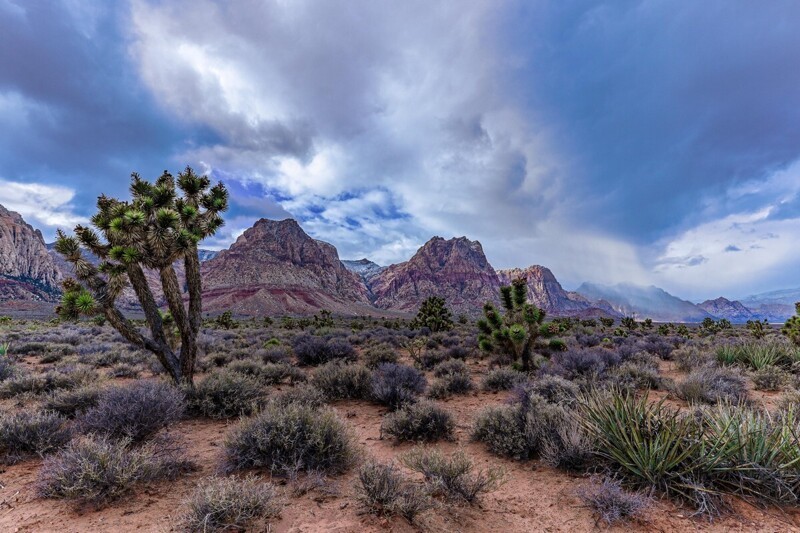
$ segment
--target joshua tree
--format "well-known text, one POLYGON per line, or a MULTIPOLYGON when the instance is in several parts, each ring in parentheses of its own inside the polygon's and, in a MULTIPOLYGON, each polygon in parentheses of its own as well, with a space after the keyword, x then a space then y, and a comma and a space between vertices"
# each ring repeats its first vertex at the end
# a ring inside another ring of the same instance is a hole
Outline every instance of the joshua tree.
POLYGON ((550 336, 558 330, 557 325, 543 324, 545 311, 527 301, 527 287, 524 279, 520 278, 513 281, 511 286, 504 286, 500 288, 501 302, 505 312, 504 317, 489 301, 483 306, 484 318, 478 321, 479 335, 479 345, 482 350, 489 352, 499 352, 508 354, 521 361, 523 371, 529 371, 531 356, 536 340, 540 336, 550 336))
POLYGON ((800 302, 795 303, 796 314, 789 318, 781 330, 795 345, 800 346, 800 302))
POLYGON ((176 193, 176 180, 167 171, 153 183, 144 180, 134 173, 131 178, 131 201, 123 201, 102 195, 97 200, 98 211, 90 220, 96 229, 80 225, 75 227, 75 236, 68 236, 59 229, 56 250, 74 265, 76 279, 67 279, 64 284, 64 296, 57 312, 64 318, 75 319, 82 314, 102 314, 117 331, 131 343, 154 353, 174 382, 192 384, 197 348, 196 339, 201 323, 201 282, 197 243, 214 233, 223 223, 220 213, 228 207, 228 192, 221 182, 212 187, 208 176, 198 176, 189 166, 176 179, 180 194, 176 193), (163 318, 145 276, 144 268, 158 271, 172 321, 180 336, 180 351, 170 347, 163 318), (141 305, 151 336, 143 335, 138 328, 119 311, 114 303, 129 281, 141 305), (184 306, 181 287, 172 263, 183 259, 188 291, 188 309, 184 306), (83 257, 82 246, 101 260, 97 267, 83 257))
POLYGON ((432 332, 446 331, 452 329, 453 326, 452 315, 450 311, 446 306, 446 302, 442 297, 432 296, 424 300, 415 318, 412 323, 412 328, 427 327, 432 332))

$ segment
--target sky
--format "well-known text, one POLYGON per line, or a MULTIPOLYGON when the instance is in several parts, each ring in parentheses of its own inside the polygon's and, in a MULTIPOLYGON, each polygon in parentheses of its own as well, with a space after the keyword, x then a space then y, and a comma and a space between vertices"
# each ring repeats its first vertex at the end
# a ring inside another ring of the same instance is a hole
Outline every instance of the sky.
POLYGON ((736 296, 800 285, 800 37, 800 4, 794 0, 649 0, 579 1, 452 0, 395 2, 374 0, 137 0, 113 2, 70 0, 0 0, 0 204, 19 212, 50 241, 56 230, 87 221, 99 193, 125 197, 131 171, 150 178, 190 166, 224 182, 232 194, 225 226, 202 246, 223 249, 259 218, 296 218, 310 235, 336 245, 342 258, 369 258, 383 265, 407 260, 431 236, 479 239, 494 268, 545 264, 568 289, 584 282, 654 284, 689 300, 736 296))

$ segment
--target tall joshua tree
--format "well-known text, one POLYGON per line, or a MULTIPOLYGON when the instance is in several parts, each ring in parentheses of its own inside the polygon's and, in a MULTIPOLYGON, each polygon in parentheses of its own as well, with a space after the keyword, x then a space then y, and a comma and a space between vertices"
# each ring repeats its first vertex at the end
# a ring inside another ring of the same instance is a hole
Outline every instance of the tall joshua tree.
POLYGON ((530 368, 531 355, 536 341, 539 336, 551 336, 553 331, 549 324, 543 324, 545 311, 527 301, 527 286, 524 278, 514 279, 511 286, 504 286, 500 288, 501 303, 505 311, 504 316, 488 301, 484 306, 484 318, 478 321, 479 335, 479 345, 482 350, 495 353, 500 352, 510 355, 516 360, 520 360, 522 364, 522 370, 528 372, 530 368))
POLYGON ((196 340, 201 321, 201 280, 197 246, 200 241, 213 234, 223 223, 220 213, 228 207, 228 193, 222 182, 212 186, 208 176, 199 176, 188 166, 177 178, 177 192, 175 178, 166 171, 153 183, 144 180, 134 173, 131 177, 131 201, 123 201, 102 195, 97 200, 98 212, 90 219, 96 230, 82 225, 75 226, 75 236, 68 236, 59 230, 55 249, 74 265, 76 279, 65 280, 63 300, 57 311, 64 318, 74 319, 83 314, 102 314, 123 337, 135 345, 153 352, 174 382, 192 384, 197 348, 196 340), (180 349, 173 349, 168 341, 164 320, 145 277, 144 267, 158 271, 172 321, 179 332, 180 349), (120 312, 115 303, 128 280, 141 304, 150 333, 149 337, 144 335, 120 312), (188 290, 188 310, 184 305, 181 288, 172 263, 183 259, 188 290), (82 246, 102 260, 97 268, 83 256, 82 246))

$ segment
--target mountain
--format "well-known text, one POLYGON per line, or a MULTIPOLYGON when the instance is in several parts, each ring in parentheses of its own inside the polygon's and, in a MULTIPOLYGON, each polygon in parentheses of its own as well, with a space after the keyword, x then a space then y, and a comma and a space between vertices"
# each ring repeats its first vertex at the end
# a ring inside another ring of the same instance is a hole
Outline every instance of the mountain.
POLYGON ((33 228, 23 220, 22 216, 0 205, 0 300, 27 300, 53 302, 58 298, 61 275, 52 258, 48 253, 41 232, 33 228))
POLYGON ((575 293, 566 292, 548 268, 538 265, 533 265, 524 269, 518 268, 500 270, 496 271, 502 285, 509 285, 514 279, 525 278, 528 290, 528 296, 531 302, 543 309, 550 315, 563 316, 596 316, 617 315, 608 303, 603 301, 593 302, 575 293))
POLYGON ((369 311, 370 303, 366 286, 358 275, 348 270, 339 259, 336 248, 328 243, 316 240, 307 235, 293 218, 279 221, 261 219, 252 227, 244 232, 230 248, 221 252, 201 265, 204 310, 212 312, 230 310, 237 314, 264 315, 289 314, 310 314, 322 308, 340 314, 361 314, 369 311))
POLYGON ((712 300, 708 300, 696 305, 701 309, 718 319, 724 318, 733 323, 743 323, 749 320, 759 320, 762 318, 738 301, 732 301, 722 297, 712 300))
POLYGON ((409 312, 415 312, 422 301, 431 296, 442 296, 454 313, 478 314, 486 301, 497 302, 500 283, 497 274, 486 258, 480 243, 463 237, 446 240, 437 236, 425 243, 409 261, 389 266, 370 280, 369 287, 374 297, 374 304, 377 308, 409 312))
POLYGON ((386 267, 381 266, 365 258, 358 260, 342 260, 343 265, 349 270, 359 275, 365 283, 368 285, 374 277, 382 272, 386 267))
POLYGON ((793 288, 773 291, 752 295, 742 299, 742 303, 755 313, 771 322, 782 322, 786 320, 791 316, 795 314, 795 302, 800 301, 800 288, 793 288))
POLYGON ((626 283, 610 286, 588 283, 583 283, 576 292, 593 302, 604 300, 609 303, 614 310, 622 315, 631 316, 641 319, 650 318, 656 321, 667 322, 699 322, 712 315, 690 302, 680 299, 655 286, 644 287, 626 283))

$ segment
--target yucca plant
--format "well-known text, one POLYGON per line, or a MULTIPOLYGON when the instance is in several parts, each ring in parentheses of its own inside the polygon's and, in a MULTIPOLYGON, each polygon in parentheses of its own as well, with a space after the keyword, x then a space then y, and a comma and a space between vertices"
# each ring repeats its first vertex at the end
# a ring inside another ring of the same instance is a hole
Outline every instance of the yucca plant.
POLYGON ((715 354, 717 362, 722 366, 731 366, 735 364, 739 361, 739 352, 737 348, 730 344, 724 344, 717 347, 715 354))
POLYGON ((6 342, 4 343, 0 343, 0 357, 4 357, 7 356, 10 350, 10 342, 6 342))
POLYGON ((550 336, 558 332, 558 326, 554 324, 543 324, 545 311, 527 301, 527 285, 524 278, 518 278, 513 281, 511 286, 501 286, 501 302, 505 312, 503 316, 489 301, 483 306, 484 318, 478 321, 479 335, 478 339, 481 350, 488 352, 500 352, 521 361, 523 371, 529 371, 532 351, 538 336, 550 336))
POLYGON ((228 208, 228 192, 222 183, 212 186, 209 177, 198 175, 188 167, 178 175, 176 193, 176 179, 166 171, 153 183, 144 180, 134 173, 131 179, 131 200, 124 201, 101 195, 97 202, 98 212, 91 218, 94 229, 81 225, 75 227, 75 236, 68 236, 59 229, 56 248, 74 267, 76 278, 64 281, 64 294, 58 312, 62 318, 75 319, 82 315, 101 314, 129 342, 154 353, 170 377, 177 383, 192 384, 197 348, 196 339, 201 323, 201 280, 197 245, 203 239, 214 234, 223 223, 220 213, 228 208), (163 318, 144 273, 145 268, 158 271, 171 317, 180 335, 180 350, 174 350, 170 345, 163 318), (151 335, 144 336, 119 310, 114 303, 129 281, 140 303, 151 335), (181 259, 184 263, 188 293, 188 309, 184 307, 182 291, 173 264, 181 259), (82 247, 88 250, 102 261, 97 267, 83 256, 82 247))

